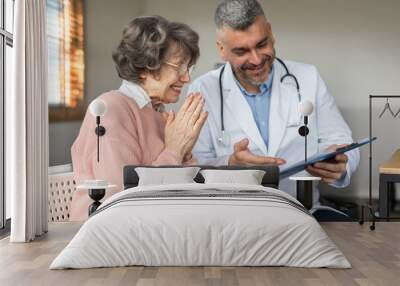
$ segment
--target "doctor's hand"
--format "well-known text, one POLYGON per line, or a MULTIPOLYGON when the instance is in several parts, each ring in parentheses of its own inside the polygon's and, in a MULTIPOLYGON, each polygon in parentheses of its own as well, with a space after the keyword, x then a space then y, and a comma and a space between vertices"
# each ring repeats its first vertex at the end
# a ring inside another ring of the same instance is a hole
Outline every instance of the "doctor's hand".
MULTIPOLYGON (((319 162, 316 163, 306 169, 312 176, 321 177, 322 181, 329 184, 341 179, 343 175, 344 175, 346 171, 346 167, 348 160, 347 155, 343 154, 337 154, 336 157, 330 160, 319 162)), ((339 148, 347 146, 348 144, 339 145, 335 144, 328 147, 326 151, 334 151, 339 148)))
POLYGON ((248 149, 249 139, 243 139, 235 144, 234 147, 234 153, 230 156, 229 161, 229 165, 240 165, 244 166, 261 165, 281 165, 286 163, 286 161, 280 158, 260 156, 255 155, 248 149))
POLYGON ((166 149, 174 151, 180 158, 182 160, 189 158, 193 148, 199 136, 201 130, 207 118, 208 113, 203 111, 204 103, 203 97, 199 93, 195 93, 188 96, 184 103, 176 115, 171 111, 166 118, 165 134, 164 143, 166 149))

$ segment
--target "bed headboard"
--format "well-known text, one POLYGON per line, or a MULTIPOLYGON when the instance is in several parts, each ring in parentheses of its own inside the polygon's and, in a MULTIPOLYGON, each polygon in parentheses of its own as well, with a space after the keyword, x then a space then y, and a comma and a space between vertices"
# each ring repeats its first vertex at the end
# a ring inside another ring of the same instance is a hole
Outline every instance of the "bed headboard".
MULTIPOLYGON (((235 166, 211 166, 197 165, 202 169, 208 169, 231 170, 246 170, 251 169, 262 170, 266 171, 262 181, 262 185, 267 187, 278 188, 279 184, 279 167, 275 166, 253 166, 249 167, 235 166)), ((136 167, 159 168, 177 168, 188 167, 186 166, 155 166, 133 165, 129 165, 124 167, 123 178, 124 176, 124 189, 135 187, 138 185, 139 178, 135 170, 136 167)), ((195 178, 195 182, 200 183, 204 183, 204 179, 199 172, 195 178)))

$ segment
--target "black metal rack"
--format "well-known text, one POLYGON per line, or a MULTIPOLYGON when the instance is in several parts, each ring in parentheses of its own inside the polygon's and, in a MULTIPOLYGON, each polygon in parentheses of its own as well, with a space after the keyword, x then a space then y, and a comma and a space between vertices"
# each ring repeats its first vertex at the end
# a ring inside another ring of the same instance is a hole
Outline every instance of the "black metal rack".
MULTIPOLYGON (((361 218, 359 222, 360 224, 364 224, 364 211, 366 207, 369 211, 369 213, 372 220, 370 227, 371 231, 375 229, 375 222, 378 220, 385 220, 387 221, 395 219, 400 219, 400 217, 380 217, 382 216, 377 217, 375 214, 374 207, 372 203, 372 141, 369 145, 369 195, 368 204, 363 204, 361 207, 361 218)), ((400 95, 369 95, 369 137, 371 140, 373 136, 372 133, 372 104, 374 99, 385 99, 387 100, 391 98, 396 98, 400 99, 400 95)))

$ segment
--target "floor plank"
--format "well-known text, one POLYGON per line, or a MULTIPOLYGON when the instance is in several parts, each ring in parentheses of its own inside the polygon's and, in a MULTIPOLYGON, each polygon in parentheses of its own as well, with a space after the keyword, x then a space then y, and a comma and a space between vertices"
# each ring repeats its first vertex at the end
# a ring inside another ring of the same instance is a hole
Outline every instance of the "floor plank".
POLYGON ((356 223, 323 223, 323 227, 330 237, 344 253, 352 264, 353 269, 314 269, 278 267, 128 267, 76 270, 65 270, 49 271, 48 267, 57 254, 63 249, 80 227, 80 223, 51 223, 49 227, 49 233, 29 244, 10 243, 8 238, 0 240, 0 286, 35 285, 125 285, 148 286, 178 286, 182 285, 209 286, 223 285, 232 286, 299 285, 311 286, 318 285, 340 285, 383 286, 400 285, 398 274, 400 270, 400 222, 383 222, 377 224, 376 231, 370 231, 368 224, 361 226, 356 223))

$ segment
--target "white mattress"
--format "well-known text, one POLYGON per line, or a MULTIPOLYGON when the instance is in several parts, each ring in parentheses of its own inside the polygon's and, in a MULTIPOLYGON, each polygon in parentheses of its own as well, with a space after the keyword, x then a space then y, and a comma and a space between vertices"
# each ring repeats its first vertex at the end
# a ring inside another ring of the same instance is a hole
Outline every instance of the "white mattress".
POLYGON ((285 193, 275 189, 251 185, 213 184, 182 184, 133 188, 119 193, 111 197, 102 204, 97 213, 86 222, 72 240, 51 264, 50 269, 105 267, 112 267, 133 265, 160 266, 278 266, 350 268, 350 264, 313 217, 294 199, 285 193), (161 195, 174 190, 182 190, 171 197, 153 197, 157 192, 161 195), (253 196, 251 190, 262 192, 259 197, 253 196), (190 195, 190 193, 203 194, 199 197, 190 195), (136 197, 140 194, 146 196, 151 193, 149 197, 136 197), (218 196, 225 192, 227 196, 218 196))

